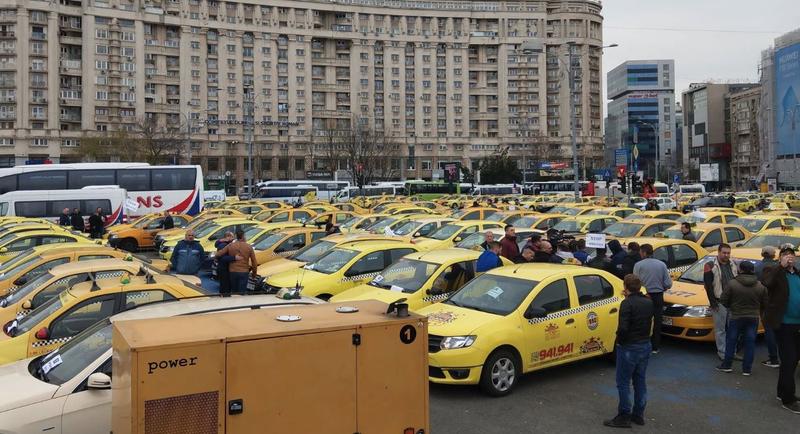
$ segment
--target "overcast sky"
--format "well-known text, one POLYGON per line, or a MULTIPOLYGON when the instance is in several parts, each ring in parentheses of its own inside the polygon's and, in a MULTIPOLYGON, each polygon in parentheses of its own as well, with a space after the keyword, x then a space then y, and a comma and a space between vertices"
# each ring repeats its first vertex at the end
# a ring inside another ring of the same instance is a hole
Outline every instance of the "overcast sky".
POLYGON ((605 50, 603 62, 604 74, 626 60, 645 59, 675 59, 676 79, 676 100, 680 102, 680 95, 692 82, 739 79, 758 81, 758 67, 761 51, 773 44, 774 38, 794 29, 800 28, 800 0, 668 0, 664 1, 648 0, 605 0, 603 4, 604 28, 604 44, 619 43, 619 47, 605 50), (709 30, 722 30, 715 33, 709 30))

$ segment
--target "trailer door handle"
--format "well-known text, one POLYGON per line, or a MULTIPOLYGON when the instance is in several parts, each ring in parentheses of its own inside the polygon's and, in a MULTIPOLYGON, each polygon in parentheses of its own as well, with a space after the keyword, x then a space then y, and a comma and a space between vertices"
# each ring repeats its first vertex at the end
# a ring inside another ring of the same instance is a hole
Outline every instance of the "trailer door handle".
POLYGON ((228 414, 230 415, 234 415, 243 413, 243 399, 237 399, 233 400, 230 400, 228 404, 228 414))

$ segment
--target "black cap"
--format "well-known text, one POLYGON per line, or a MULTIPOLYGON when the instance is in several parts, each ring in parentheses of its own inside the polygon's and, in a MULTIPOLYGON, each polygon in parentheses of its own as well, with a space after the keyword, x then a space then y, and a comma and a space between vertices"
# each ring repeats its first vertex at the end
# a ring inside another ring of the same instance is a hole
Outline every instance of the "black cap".
POLYGON ((740 274, 754 274, 755 268, 753 263, 745 260, 746 261, 742 261, 739 265, 739 270, 740 274))

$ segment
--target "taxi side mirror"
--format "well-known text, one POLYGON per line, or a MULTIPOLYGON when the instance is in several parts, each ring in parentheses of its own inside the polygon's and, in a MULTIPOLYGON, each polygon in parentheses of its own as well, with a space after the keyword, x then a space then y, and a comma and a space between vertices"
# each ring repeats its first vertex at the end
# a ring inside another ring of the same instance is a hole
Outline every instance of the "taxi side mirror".
POLYGON ((745 244, 743 243, 739 243, 735 244, 735 247, 741 247, 745 244))
POLYGON ((43 327, 35 333, 35 337, 39 340, 48 340, 50 337, 50 333, 48 328, 47 327, 43 327))
POLYGON ((21 308, 25 310, 30 310, 32 309, 32 305, 31 300, 25 300, 22 304, 21 308))
POLYGON ((0 249, 0 253, 6 253, 8 252, 8 248, 7 247, 3 247, 1 248, 0 249))
POLYGON ((14 285, 18 287, 23 285, 26 284, 28 280, 26 276, 21 276, 13 282, 13 286, 14 285))
POLYGON ((456 243, 460 242, 464 239, 460 236, 458 236, 454 238, 453 242, 456 243))
POLYGON ((415 232, 413 235, 413 237, 420 237, 421 235, 421 233, 419 232, 415 232))
POLYGON ((524 314, 524 319, 545 318, 547 315, 547 311, 543 308, 539 307, 529 306, 524 314))
POLYGON ((91 390, 106 390, 111 388, 111 378, 107 374, 99 372, 95 372, 88 377, 87 384, 87 388, 91 390))

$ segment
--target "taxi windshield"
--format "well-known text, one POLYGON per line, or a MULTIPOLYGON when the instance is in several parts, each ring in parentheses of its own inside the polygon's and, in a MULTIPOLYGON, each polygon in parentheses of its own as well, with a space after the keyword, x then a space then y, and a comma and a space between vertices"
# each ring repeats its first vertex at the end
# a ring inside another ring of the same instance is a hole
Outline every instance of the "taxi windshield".
MULTIPOLYGON (((704 265, 716 259, 716 255, 708 255, 695 263, 680 276, 678 280, 693 283, 700 284, 704 284, 704 265)), ((759 265, 761 261, 755 260, 736 258, 730 258, 733 264, 732 266, 738 267, 742 261, 747 260, 757 266, 759 265)))
POLYGON ((566 208, 560 213, 567 215, 574 216, 579 214, 582 210, 581 208, 566 208))
POLYGON ((0 264, 0 269, 7 269, 10 267, 14 266, 19 263, 30 258, 35 251, 32 249, 28 249, 21 252, 8 261, 0 264))
POLYGON ((397 235, 403 236, 411 234, 415 232, 417 228, 423 225, 423 223, 415 221, 408 221, 401 224, 393 231, 397 235))
POLYGON ((194 230, 196 234, 200 231, 204 231, 210 227, 215 227, 216 225, 215 221, 213 220, 209 220, 198 223, 196 227, 187 227, 194 230))
MULTIPOLYGON (((670 239, 683 239, 683 234, 679 227, 674 229, 669 229, 662 231, 663 237, 670 239)), ((700 240, 704 233, 704 231, 696 230, 692 230, 691 232, 695 239, 696 240, 700 240)))
POLYGON ((428 280, 439 267, 439 264, 404 258, 401 259, 382 272, 382 273, 369 282, 369 285, 389 290, 407 293, 413 293, 419 290, 428 280))
POLYGON ((10 233, 0 237, 0 246, 4 246, 5 245, 9 242, 17 238, 17 234, 15 233, 10 233))
POLYGON ((604 209, 600 208, 602 209, 594 209, 587 213, 586 215, 608 215, 612 212, 609 210, 604 209))
POLYGON ((6 334, 12 337, 28 332, 38 325, 45 319, 58 310, 63 306, 61 296, 56 296, 51 298, 18 321, 17 327, 9 327, 10 329, 6 330, 6 334))
POLYGON ((340 228, 350 228, 358 224, 363 219, 360 217, 354 216, 349 218, 341 224, 340 223, 340 228))
POLYGON ((601 231, 607 235, 610 235, 621 238, 632 237, 638 234, 638 233, 644 225, 644 224, 639 223, 619 222, 613 224, 607 228, 601 231))
POLYGON ((542 217, 530 216, 519 216, 521 217, 516 217, 509 220, 506 223, 513 226, 523 228, 529 228, 536 224, 542 217))
POLYGON ((290 259, 303 262, 312 262, 337 244, 333 242, 324 240, 320 240, 310 244, 299 250, 290 256, 290 259))
POLYGON ((509 215, 505 213, 494 213, 484 219, 488 221, 493 221, 500 222, 509 217, 509 215))
POLYGON ((429 238, 440 240, 444 240, 448 239, 453 236, 459 231, 464 228, 462 226, 450 224, 443 226, 434 232, 429 235, 429 238))
POLYGON ((211 234, 213 232, 221 227, 220 225, 214 223, 210 224, 210 225, 199 228, 195 231, 195 239, 203 238, 204 237, 211 234))
POLYGON ((21 277, 21 272, 28 267, 42 260, 41 256, 37 256, 27 257, 25 261, 20 262, 14 266, 8 268, 6 272, 0 273, 0 281, 5 281, 10 279, 15 278, 21 277))
POLYGON ((263 235, 257 239, 253 242, 252 246, 254 250, 266 250, 277 243, 286 236, 285 234, 279 233, 268 233, 263 235))
POLYGON ((51 384, 60 385, 68 381, 83 370, 112 347, 112 326, 107 318, 92 326, 56 350, 45 356, 36 363, 35 374, 42 380, 51 384), (50 366, 45 373, 42 366, 50 366))
POLYGON ((326 274, 330 274, 334 273, 342 268, 356 256, 359 255, 357 251, 346 249, 334 248, 318 258, 317 260, 306 265, 305 268, 326 274))
POLYGON ((460 248, 467 249, 471 249, 481 244, 485 241, 485 233, 481 232, 477 232, 468 235, 463 238, 463 240, 457 243, 455 247, 460 248))
POLYGON ((484 274, 472 280, 443 303, 503 316, 507 315, 516 310, 534 287, 539 283, 535 281, 488 274, 484 274))
POLYGON ((457 211, 451 214, 451 217, 455 219, 457 219, 461 217, 467 213, 467 212, 473 210, 469 208, 467 209, 465 209, 457 211))
POLYGON ((386 217, 376 222, 372 225, 368 226, 367 229, 372 232, 384 232, 385 228, 398 221, 398 218, 386 217))
POLYGON ((733 223, 743 227, 749 231, 753 233, 758 232, 764 228, 768 221, 761 219, 756 219, 743 217, 736 219, 733 223))
POLYGON ((152 216, 142 216, 131 223, 132 227, 137 228, 142 228, 148 225, 152 219, 152 216))
POLYGON ((248 228, 244 229, 244 234, 245 240, 250 240, 255 238, 257 234, 264 231, 264 228, 260 226, 256 225, 257 226, 252 226, 248 228))
POLYGON ((563 220, 553 227, 553 228, 560 231, 571 232, 579 232, 584 224, 576 220, 563 220))
POLYGON ((792 246, 796 246, 800 245, 800 237, 796 236, 773 234, 767 235, 757 235, 745 242, 741 247, 754 248, 761 248, 767 246, 778 248, 784 244, 791 244, 792 246))
POLYGON ((55 276, 49 272, 40 275, 18 288, 9 293, 7 296, 0 301, 0 305, 10 306, 22 300, 33 293, 37 289, 41 287, 45 283, 55 276))

